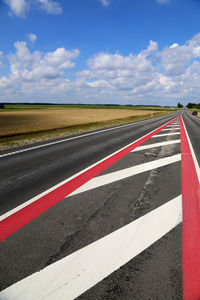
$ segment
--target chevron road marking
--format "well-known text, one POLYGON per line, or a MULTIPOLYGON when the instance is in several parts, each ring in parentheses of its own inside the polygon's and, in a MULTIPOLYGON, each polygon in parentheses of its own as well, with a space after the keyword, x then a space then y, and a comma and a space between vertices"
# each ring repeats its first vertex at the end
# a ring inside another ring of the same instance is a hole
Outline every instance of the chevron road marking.
POLYGON ((99 174, 119 160, 124 157, 128 154, 135 148, 139 146, 151 138, 155 134, 159 132, 164 128, 179 118, 177 116, 176 118, 163 125, 147 134, 135 141, 115 152, 96 163, 91 166, 58 184, 52 187, 52 188, 22 204, 1 216, 0 217, 0 241, 5 239, 18 230, 43 213, 48 209, 56 204, 67 196, 99 174))
POLYGON ((180 135, 180 132, 176 132, 174 133, 159 134, 155 135, 151 138, 164 137, 175 135, 180 135))
POLYGON ((178 154, 171 156, 141 164, 128 168, 124 169, 104 175, 96 177, 92 179, 70 194, 70 196, 72 196, 83 192, 103 186, 132 176, 158 168, 177 162, 181 160, 181 154, 178 154))
POLYGON ((180 139, 176 139, 178 140, 165 141, 165 142, 156 143, 143 146, 140 146, 134 149, 132 152, 136 152, 144 150, 153 148, 157 147, 168 146, 166 145, 171 145, 175 144, 180 143, 180 139))
POLYGON ((33 300, 38 299, 55 300, 71 300, 76 298, 132 259, 167 233, 182 221, 182 197, 178 196, 170 201, 136 220, 89 245, 58 261, 52 264, 41 271, 34 274, 0 292, 0 299, 9 300, 33 300))

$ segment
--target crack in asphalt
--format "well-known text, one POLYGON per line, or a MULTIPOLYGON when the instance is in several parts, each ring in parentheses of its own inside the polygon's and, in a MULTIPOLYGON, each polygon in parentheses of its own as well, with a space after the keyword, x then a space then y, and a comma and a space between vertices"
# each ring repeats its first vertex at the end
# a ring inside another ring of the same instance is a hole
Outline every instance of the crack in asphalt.
MULTIPOLYGON (((157 179, 159 175, 164 169, 166 167, 161 167, 163 168, 159 168, 151 170, 149 175, 144 185, 144 187, 139 196, 136 202, 135 203, 135 199, 130 205, 130 209, 132 213, 132 217, 138 218, 142 215, 143 215, 145 210, 149 210, 151 207, 152 191, 154 188, 153 194, 159 193, 158 192, 160 187, 156 183, 157 179)), ((163 158, 174 154, 174 150, 176 147, 175 143, 169 146, 171 147, 161 146, 160 151, 158 150, 156 154, 154 149, 144 153, 144 156, 151 156, 159 158, 163 158)), ((169 138, 171 137, 167 137, 166 141, 171 139, 169 138)))
MULTIPOLYGON (((48 258, 45 264, 45 267, 51 264, 65 256, 75 252, 73 251, 74 247, 77 252, 77 244, 78 240, 83 238, 83 236, 93 234, 93 228, 92 223, 94 220, 97 225, 101 223, 101 221, 96 220, 99 216, 101 220, 102 215, 108 214, 112 207, 109 207, 110 203, 115 197, 121 187, 122 183, 118 182, 112 187, 111 191, 109 191, 104 187, 101 187, 101 190, 104 190, 107 194, 104 198, 100 207, 99 207, 73 232, 68 233, 62 240, 63 241, 59 247, 58 251, 53 255, 48 258), (72 252, 68 253, 70 248, 72 252)), ((160 174, 164 169, 165 167, 151 170, 142 190, 137 198, 138 199, 130 199, 129 206, 129 215, 127 218, 127 223, 128 223, 138 218, 151 208, 152 192, 153 194, 158 193, 160 187, 157 183, 157 180, 160 174)), ((143 154, 145 157, 150 156, 160 158, 172 155, 176 146, 177 145, 171 145, 171 147, 163 147, 156 149, 151 150, 143 154)))
MULTIPOLYGON (((105 197, 106 200, 104 201, 102 206, 92 213, 82 225, 81 223, 81 228, 79 225, 79 228, 72 233, 71 233, 64 238, 64 241, 60 246, 58 250, 55 255, 50 256, 45 264, 45 267, 53 263, 58 260, 62 257, 63 252, 66 252, 72 246, 73 240, 79 236, 81 236, 82 232, 86 232, 86 227, 90 228, 89 224, 108 204, 110 200, 112 200, 113 197, 117 191, 120 187, 120 185, 117 186, 116 185, 112 191, 111 191, 107 197, 105 197)), ((103 187, 102 187, 100 188, 106 191, 107 190, 103 187)))

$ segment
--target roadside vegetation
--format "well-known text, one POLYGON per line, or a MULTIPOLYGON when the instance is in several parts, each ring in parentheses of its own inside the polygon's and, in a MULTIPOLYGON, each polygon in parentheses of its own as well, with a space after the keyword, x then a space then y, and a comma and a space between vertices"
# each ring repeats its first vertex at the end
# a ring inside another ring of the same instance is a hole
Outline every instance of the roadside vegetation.
POLYGON ((197 114, 199 118, 200 116, 200 103, 193 103, 189 102, 186 107, 187 107, 190 112, 192 113, 193 111, 197 111, 197 114))
POLYGON ((5 105, 0 110, 0 149, 3 149, 41 141, 64 136, 75 134, 97 129, 104 128, 150 118, 164 115, 175 111, 175 108, 136 106, 126 106, 84 105, 5 105))

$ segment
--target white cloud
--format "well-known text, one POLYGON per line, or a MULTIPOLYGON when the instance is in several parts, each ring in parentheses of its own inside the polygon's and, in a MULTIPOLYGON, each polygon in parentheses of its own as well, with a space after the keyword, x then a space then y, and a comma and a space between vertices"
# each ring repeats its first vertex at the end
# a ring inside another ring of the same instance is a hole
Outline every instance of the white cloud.
POLYGON ((63 9, 62 9, 61 5, 57 2, 52 0, 2 0, 9 6, 10 10, 10 14, 13 15, 15 15, 19 17, 26 17, 27 12, 35 6, 40 10, 42 10, 50 14, 61 14, 63 9))
POLYGON ((110 4, 110 0, 99 0, 103 6, 108 6, 110 4))
POLYGON ((36 0, 34 1, 38 2, 40 8, 44 10, 46 12, 50 14, 60 14, 62 13, 62 9, 61 5, 57 2, 52 0, 36 0))
POLYGON ((72 72, 71 68, 75 66, 74 61, 79 55, 79 50, 67 50, 64 48, 58 48, 51 52, 30 51, 26 42, 15 42, 16 51, 8 56, 10 67, 10 75, 0 77, 0 101, 17 101, 18 100, 42 102, 45 98, 47 102, 55 101, 72 103, 76 102, 90 103, 94 102, 104 103, 159 104, 176 105, 181 96, 186 103, 190 100, 195 102, 199 97, 200 67, 200 33, 189 40, 182 44, 175 43, 160 50, 156 41, 150 41, 146 48, 142 50, 137 54, 131 53, 125 56, 118 52, 113 53, 103 52, 97 53, 88 59, 86 69, 72 72))
POLYGON ((68 51, 64 48, 59 48, 52 52, 43 53, 38 51, 31 53, 27 47, 27 42, 15 42, 16 53, 9 55, 10 69, 11 70, 10 77, 13 81, 17 80, 22 82, 25 81, 35 81, 43 79, 53 79, 58 78, 62 76, 65 69, 69 69, 74 67, 74 63, 70 60, 79 56, 79 52, 77 49, 68 51))
POLYGON ((186 67, 187 69, 188 65, 189 63, 190 65, 191 60, 196 58, 200 56, 200 34, 196 34, 192 39, 188 41, 183 45, 174 44, 168 48, 168 47, 165 48, 157 54, 158 61, 160 64, 164 69, 167 75, 179 75, 183 73, 186 67))
POLYGON ((179 46, 177 43, 173 43, 169 48, 175 48, 179 46))
POLYGON ((26 14, 28 10, 29 6, 27 2, 28 1, 22 0, 4 0, 4 2, 8 5, 10 9, 10 13, 15 15, 19 17, 25 17, 26 14))
POLYGON ((30 41, 34 44, 36 42, 37 36, 36 34, 31 33, 27 35, 30 41))

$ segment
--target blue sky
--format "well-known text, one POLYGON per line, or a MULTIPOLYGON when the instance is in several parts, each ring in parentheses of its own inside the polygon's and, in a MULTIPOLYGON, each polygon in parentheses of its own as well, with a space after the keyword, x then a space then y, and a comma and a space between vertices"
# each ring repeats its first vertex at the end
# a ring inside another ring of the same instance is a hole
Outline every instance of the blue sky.
POLYGON ((104 103, 176 105, 178 101, 185 103, 190 101, 199 102, 200 64, 200 0, 62 0, 0 0, 0 102, 42 102, 65 103, 104 103))

